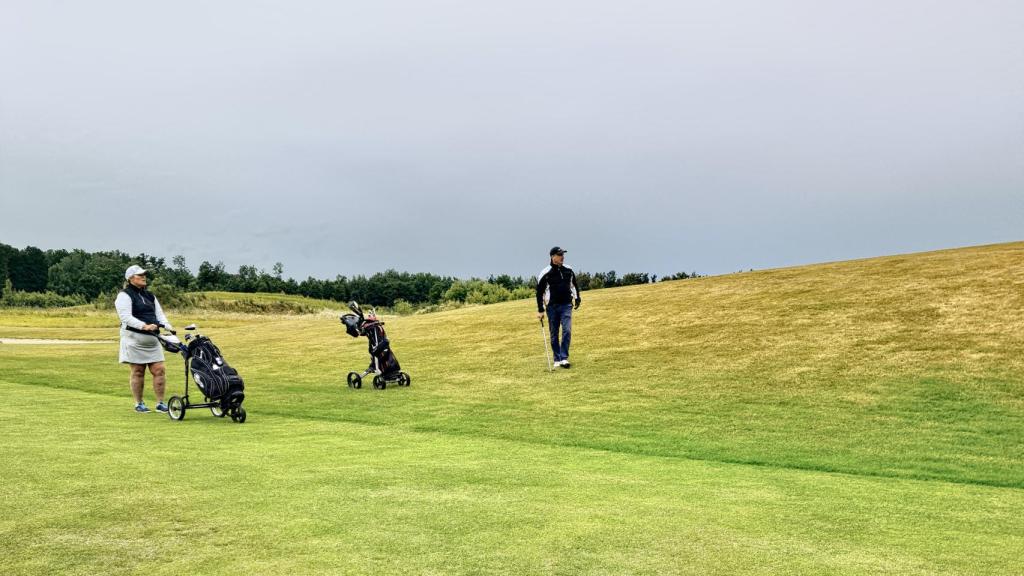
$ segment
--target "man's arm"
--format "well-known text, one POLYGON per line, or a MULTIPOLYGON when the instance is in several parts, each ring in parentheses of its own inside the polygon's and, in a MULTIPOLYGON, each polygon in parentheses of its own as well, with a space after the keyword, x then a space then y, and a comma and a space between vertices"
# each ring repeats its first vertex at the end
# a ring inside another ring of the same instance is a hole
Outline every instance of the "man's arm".
POLYGON ((536 298, 538 310, 538 313, 544 313, 544 295, 548 286, 548 280, 547 275, 550 270, 550 266, 545 268, 538 277, 536 292, 536 298))
POLYGON ((574 298, 574 309, 578 309, 581 303, 580 291, 579 289, 575 272, 573 270, 571 277, 572 294, 574 298))

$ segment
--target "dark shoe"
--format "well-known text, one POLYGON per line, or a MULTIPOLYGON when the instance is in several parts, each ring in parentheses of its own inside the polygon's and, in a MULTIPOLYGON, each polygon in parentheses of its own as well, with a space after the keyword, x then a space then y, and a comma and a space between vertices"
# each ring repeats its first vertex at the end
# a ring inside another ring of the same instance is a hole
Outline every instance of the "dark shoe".
POLYGON ((135 407, 135 411, 139 413, 146 413, 150 412, 150 409, 143 403, 138 403, 135 407))
POLYGON ((570 362, 567 360, 562 360, 560 366, 565 369, 569 369, 571 366, 570 362))
POLYGON ((162 402, 159 402, 155 407, 156 412, 166 413, 168 412, 168 408, 166 404, 162 402))

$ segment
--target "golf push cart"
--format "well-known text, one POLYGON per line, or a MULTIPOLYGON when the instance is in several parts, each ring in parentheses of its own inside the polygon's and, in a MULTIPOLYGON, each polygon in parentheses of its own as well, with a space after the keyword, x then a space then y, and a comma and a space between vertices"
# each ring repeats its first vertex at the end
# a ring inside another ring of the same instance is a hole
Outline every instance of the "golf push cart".
MULTIPOLYGON (((226 363, 216 345, 207 337, 200 334, 186 334, 184 344, 177 338, 175 330, 168 330, 169 335, 161 335, 158 330, 154 334, 167 352, 182 354, 185 366, 185 392, 183 397, 173 396, 167 402, 169 417, 173 420, 183 420, 188 409, 197 408, 209 408, 212 414, 217 417, 230 416, 234 422, 243 423, 246 419, 246 412, 242 405, 244 398, 244 382, 235 369, 226 363), (188 391, 189 373, 204 398, 204 403, 190 403, 188 391)), ((189 331, 197 330, 195 324, 190 324, 184 328, 189 331)))
POLYGON ((364 315, 357 302, 351 301, 348 306, 353 313, 341 315, 340 320, 345 327, 348 334, 353 337, 366 336, 368 340, 368 350, 371 357, 371 361, 367 370, 361 373, 355 372, 349 372, 347 376, 347 383, 350 388, 357 389, 362 388, 362 379, 371 373, 375 373, 372 383, 375 389, 385 389, 389 383, 401 386, 410 386, 411 378, 407 373, 400 371, 400 366, 398 361, 390 347, 390 343, 383 328, 384 322, 377 319, 375 310, 371 309, 369 313, 364 315))

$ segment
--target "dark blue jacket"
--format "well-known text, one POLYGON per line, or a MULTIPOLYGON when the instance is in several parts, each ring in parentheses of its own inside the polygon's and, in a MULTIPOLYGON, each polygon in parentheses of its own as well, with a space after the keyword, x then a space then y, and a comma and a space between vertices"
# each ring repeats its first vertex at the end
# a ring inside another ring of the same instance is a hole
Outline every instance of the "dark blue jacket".
POLYGON ((578 287, 575 274, 569 266, 563 265, 559 266, 552 263, 548 266, 538 275, 537 292, 536 296, 538 308, 538 312, 543 312, 546 305, 578 304, 580 300, 578 287))

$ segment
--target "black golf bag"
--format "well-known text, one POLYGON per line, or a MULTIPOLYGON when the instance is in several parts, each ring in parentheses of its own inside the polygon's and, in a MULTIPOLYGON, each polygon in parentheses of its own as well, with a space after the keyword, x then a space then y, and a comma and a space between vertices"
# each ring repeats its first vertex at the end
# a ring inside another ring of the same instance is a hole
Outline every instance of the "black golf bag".
POLYGON ((377 319, 373 311, 366 317, 356 302, 349 302, 349 308, 355 313, 342 315, 340 319, 345 326, 348 334, 353 337, 365 336, 368 340, 368 351, 371 358, 369 366, 366 371, 361 374, 354 372, 348 374, 348 385, 352 388, 361 388, 361 378, 372 372, 376 374, 373 381, 374 388, 384 389, 388 382, 396 383, 400 386, 407 386, 412 382, 407 373, 402 372, 398 361, 390 346, 390 342, 383 327, 384 323, 377 319))
POLYGON ((198 335, 188 343, 188 358, 189 366, 194 381, 208 401, 219 403, 223 410, 227 411, 240 405, 244 399, 244 382, 236 370, 226 362, 217 346, 206 336, 198 335))
MULTIPOLYGON (((177 339, 175 330, 167 329, 169 334, 160 334, 159 327, 155 332, 143 332, 155 336, 167 352, 183 355, 184 363, 184 396, 175 395, 168 399, 168 416, 173 420, 183 420, 188 409, 193 408, 209 408, 214 416, 221 417, 230 416, 233 421, 243 424, 246 420, 246 411, 241 405, 245 397, 244 390, 244 382, 235 369, 228 365, 217 346, 207 337, 200 334, 186 334, 184 343, 177 339), (201 403, 190 403, 188 392, 188 382, 190 373, 193 380, 203 394, 205 401, 201 403)), ((190 332, 198 329, 194 323, 184 328, 190 332)), ((167 328, 161 324, 160 328, 167 328)))

